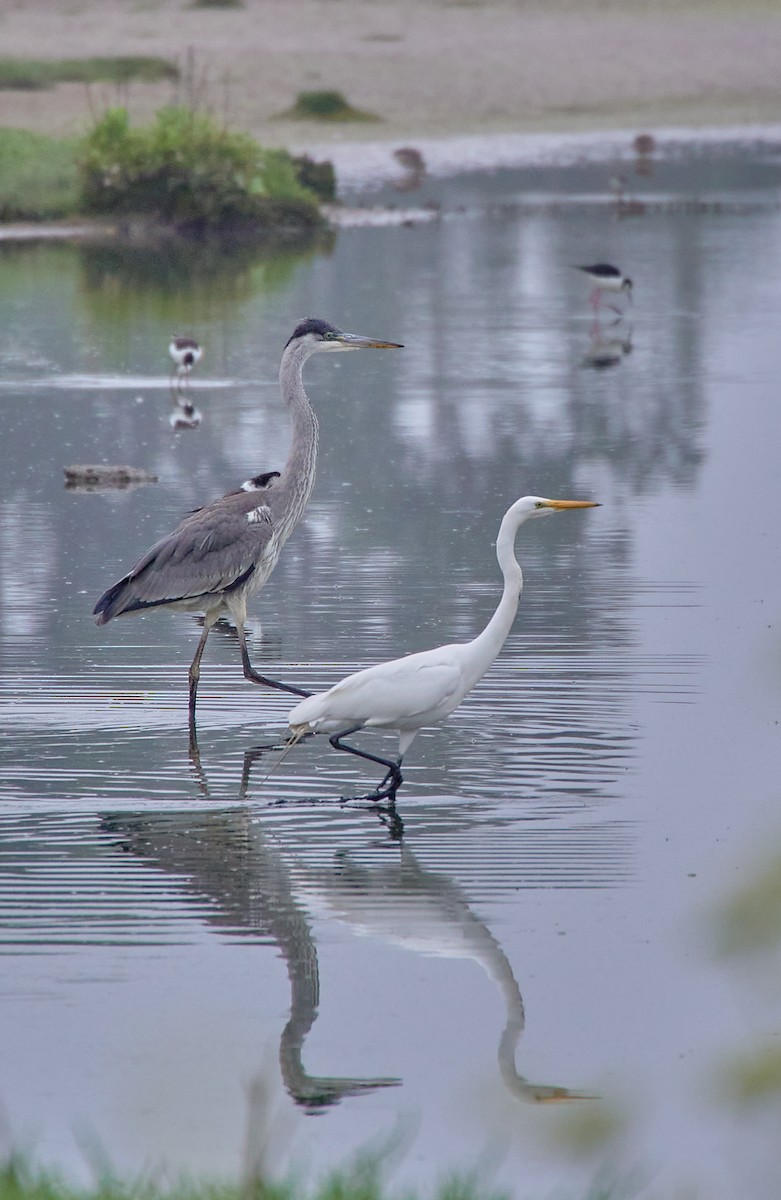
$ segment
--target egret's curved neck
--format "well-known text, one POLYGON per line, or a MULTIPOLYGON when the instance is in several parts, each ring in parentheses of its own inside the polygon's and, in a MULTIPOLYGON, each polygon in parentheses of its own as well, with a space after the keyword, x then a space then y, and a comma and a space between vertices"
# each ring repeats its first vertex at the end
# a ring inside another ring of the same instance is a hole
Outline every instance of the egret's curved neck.
POLYGON ((281 484, 288 489, 292 488, 293 504, 302 511, 308 500, 315 478, 318 438, 318 422, 303 386, 302 369, 305 362, 312 352, 311 347, 300 343, 295 343, 287 347, 282 357, 279 376, 281 393, 290 413, 291 425, 291 442, 287 460, 281 475, 281 484))
POLYGON ((523 573, 514 553, 514 543, 517 530, 526 518, 526 514, 519 515, 512 507, 505 515, 501 523, 496 544, 497 559, 504 581, 502 596, 492 618, 481 634, 468 644, 470 661, 473 665, 473 680, 470 687, 482 676, 499 653, 509 633, 516 615, 523 585, 523 573))

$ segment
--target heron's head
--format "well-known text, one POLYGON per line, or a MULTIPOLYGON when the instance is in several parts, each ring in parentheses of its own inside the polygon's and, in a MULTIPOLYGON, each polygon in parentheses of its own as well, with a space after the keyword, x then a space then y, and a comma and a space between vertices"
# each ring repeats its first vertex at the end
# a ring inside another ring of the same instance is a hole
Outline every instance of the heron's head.
POLYGON ((580 500, 565 500, 551 499, 535 496, 527 496, 518 501, 514 507, 517 509, 519 516, 528 517, 540 517, 547 516, 559 511, 574 509, 580 509, 599 506, 599 502, 580 500))
POLYGON ((629 298, 631 299, 632 295, 633 283, 631 279, 627 277, 625 277, 622 284, 622 291, 626 291, 629 298))
POLYGON ((332 352, 362 349, 387 348, 403 348, 401 344, 345 332, 318 318, 308 318, 299 322, 286 345, 303 344, 308 348, 310 353, 324 351, 332 352))

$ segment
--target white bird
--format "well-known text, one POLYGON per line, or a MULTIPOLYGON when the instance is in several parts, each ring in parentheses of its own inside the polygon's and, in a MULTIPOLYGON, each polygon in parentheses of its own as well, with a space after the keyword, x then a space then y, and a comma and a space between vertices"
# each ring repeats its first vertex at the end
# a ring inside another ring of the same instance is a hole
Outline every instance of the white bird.
POLYGON ((202 348, 196 340, 188 337, 174 336, 169 345, 169 353, 174 365, 172 376, 176 375, 180 383, 187 377, 195 364, 201 359, 203 352, 202 348))
POLYGON ((442 720, 455 710, 496 659, 508 635, 517 612, 524 579, 514 553, 514 541, 518 528, 530 518, 549 515, 556 511, 599 506, 593 501, 549 499, 527 495, 516 501, 503 516, 496 543, 497 560, 505 583, 498 607, 486 627, 473 641, 451 644, 388 661, 349 675, 327 691, 311 695, 296 705, 287 716, 293 743, 308 733, 329 733, 331 745, 387 767, 387 773, 374 792, 361 799, 376 801, 388 798, 392 802, 403 780, 400 768, 403 757, 420 729, 442 720), (394 762, 347 744, 343 739, 363 728, 378 728, 395 732, 399 739, 398 759, 394 762))
MULTIPOLYGON (((599 310, 603 292, 607 291, 619 294, 626 292, 628 298, 631 303, 633 283, 631 279, 626 276, 615 266, 605 263, 596 263, 588 266, 577 265, 575 269, 582 271, 591 281, 594 286, 588 301, 594 309, 595 313, 599 310)), ((614 311, 621 312, 612 305, 614 311)))

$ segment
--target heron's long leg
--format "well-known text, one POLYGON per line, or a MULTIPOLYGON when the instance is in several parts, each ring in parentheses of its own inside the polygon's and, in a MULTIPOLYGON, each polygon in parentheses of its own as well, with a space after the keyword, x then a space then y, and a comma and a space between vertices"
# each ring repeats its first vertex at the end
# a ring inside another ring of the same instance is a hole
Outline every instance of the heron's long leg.
POLYGON ((392 800, 395 796, 396 791, 404 781, 400 768, 401 759, 397 762, 368 752, 346 743, 342 739, 360 730, 363 725, 355 725, 331 736, 329 740, 334 748, 345 751, 365 759, 386 767, 387 773, 374 792, 362 797, 354 797, 350 798, 377 801, 388 798, 392 800))
POLYGON ((251 682, 280 690, 302 697, 309 697, 312 693, 281 682, 270 679, 256 672, 250 661, 246 643, 246 636, 243 623, 237 623, 237 627, 244 675, 251 682))

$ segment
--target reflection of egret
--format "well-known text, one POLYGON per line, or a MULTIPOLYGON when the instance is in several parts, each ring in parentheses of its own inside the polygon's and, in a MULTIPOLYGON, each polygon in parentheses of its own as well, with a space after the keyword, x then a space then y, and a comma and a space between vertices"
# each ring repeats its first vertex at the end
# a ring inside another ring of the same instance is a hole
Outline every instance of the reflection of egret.
POLYGON ((489 668, 504 644, 516 615, 524 578, 514 554, 514 541, 517 530, 526 520, 562 510, 597 506, 591 501, 552 500, 528 495, 515 502, 504 515, 496 542, 497 559, 504 578, 503 594, 495 613, 482 633, 470 642, 447 645, 373 666, 348 676, 327 691, 305 698, 289 713, 288 721, 295 739, 310 733, 329 733, 332 746, 388 767, 383 781, 365 799, 375 801, 393 797, 402 782, 400 767, 404 755, 420 729, 437 722, 453 711, 489 668), (343 739, 365 727, 386 729, 398 733, 400 754, 395 762, 348 745, 343 739))
MULTIPOLYGON (((594 286, 588 301, 597 313, 601 304, 603 292, 607 291, 612 293, 621 294, 626 293, 628 299, 631 303, 633 285, 632 280, 627 277, 616 267, 610 264, 600 262, 586 266, 579 265, 574 268, 586 274, 594 286)), ((621 311, 610 305, 615 311, 621 311)))
POLYGON ((196 340, 188 337, 174 336, 169 345, 169 354, 174 365, 171 379, 175 374, 180 384, 186 380, 195 364, 201 359, 203 352, 202 348, 196 340))
POLYGON ((290 1016, 280 1036, 279 1061, 283 1083, 294 1102, 313 1114, 345 1098, 400 1084, 401 1080, 393 1077, 314 1076, 308 1073, 301 1058, 305 1040, 317 1017, 320 995, 318 954, 307 916, 296 897, 294 883, 282 855, 244 809, 227 813, 209 814, 194 820, 193 814, 107 816, 102 821, 102 830, 118 837, 123 851, 138 854, 159 869, 185 879, 187 891, 210 898, 206 919, 212 925, 238 935, 254 932, 274 942, 285 962, 290 985, 290 1016))
POLYGON ((280 368, 280 387, 292 420, 292 442, 283 472, 266 474, 260 487, 251 479, 241 488, 193 512, 171 533, 153 545, 128 574, 101 596, 93 610, 100 625, 116 616, 158 607, 204 613, 203 630, 189 670, 189 706, 191 741, 195 740, 195 711, 200 664, 209 631, 223 612, 230 614, 238 632, 244 675, 251 681, 302 695, 307 693, 258 674, 251 665, 246 644, 245 625, 248 598, 261 588, 273 570, 283 545, 304 512, 315 478, 318 432, 317 421, 302 384, 302 366, 314 352, 397 347, 397 344, 343 332, 321 320, 309 319, 298 323, 284 350, 280 368))
POLYGON ((313 907, 348 924, 357 934, 368 935, 419 954, 455 959, 471 959, 479 964, 498 988, 505 1006, 506 1017, 497 1052, 500 1074, 507 1089, 518 1098, 535 1103, 592 1097, 560 1086, 531 1083, 517 1072, 516 1050, 525 1027, 525 1011, 521 992, 505 952, 482 920, 476 915, 459 885, 446 874, 423 868, 406 843, 401 843, 399 860, 377 869, 365 869, 355 863, 346 851, 336 856, 336 870, 314 872, 291 862, 291 877, 298 895, 306 905, 311 895, 313 907))

